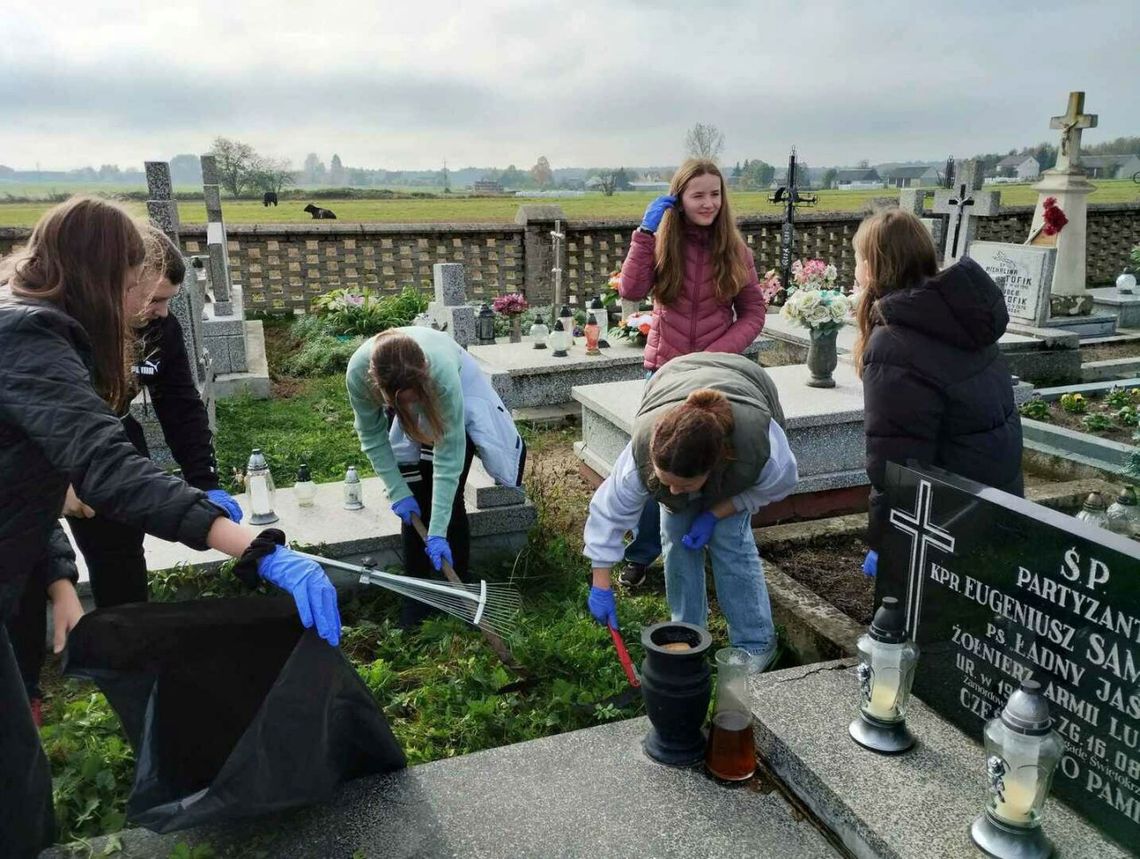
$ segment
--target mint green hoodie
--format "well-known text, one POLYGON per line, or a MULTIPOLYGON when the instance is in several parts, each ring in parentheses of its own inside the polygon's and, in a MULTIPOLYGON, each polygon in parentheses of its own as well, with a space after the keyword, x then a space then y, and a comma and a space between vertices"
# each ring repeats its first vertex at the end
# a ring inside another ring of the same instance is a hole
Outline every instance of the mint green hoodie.
MULTIPOLYGON (((424 352, 439 400, 440 416, 445 427, 444 436, 434 446, 432 502, 428 532, 430 536, 446 536, 466 450, 465 410, 460 380, 461 348, 451 336, 427 327, 412 326, 395 329, 414 340, 424 352)), ((368 373, 371 353, 375 338, 369 338, 352 354, 346 374, 346 386, 355 417, 354 425, 361 444, 361 448, 384 483, 392 504, 413 494, 401 474, 389 440, 389 425, 383 405, 374 393, 368 373)))

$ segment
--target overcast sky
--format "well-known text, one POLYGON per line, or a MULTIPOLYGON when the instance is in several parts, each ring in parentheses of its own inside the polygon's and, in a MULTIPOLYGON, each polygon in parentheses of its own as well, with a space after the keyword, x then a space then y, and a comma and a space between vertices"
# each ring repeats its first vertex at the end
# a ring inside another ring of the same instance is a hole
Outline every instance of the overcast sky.
POLYGON ((1136 0, 1074 2, 793 0, 777 3, 703 0, 571 0, 567 2, 392 0, 235 0, 162 4, 99 0, 44 0, 6 4, 0 19, 0 163, 19 168, 63 169, 111 162, 126 167, 183 153, 204 153, 217 134, 241 139, 267 155, 291 159, 296 168, 311 150, 327 162, 336 152, 346 165, 393 169, 515 165, 525 169, 545 154, 553 167, 672 164, 682 159, 685 130, 696 122, 714 123, 726 136, 725 163, 756 157, 780 164, 793 143, 811 165, 962 156, 1051 140, 1049 116, 1063 113, 1068 90, 1083 89, 1100 126, 1084 136, 1089 143, 1140 132, 1140 14, 1136 0))

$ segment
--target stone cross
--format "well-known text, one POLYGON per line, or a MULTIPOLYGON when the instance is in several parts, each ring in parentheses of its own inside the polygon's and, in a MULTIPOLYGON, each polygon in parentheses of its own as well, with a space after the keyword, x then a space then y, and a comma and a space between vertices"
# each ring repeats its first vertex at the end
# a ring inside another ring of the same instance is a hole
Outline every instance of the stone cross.
POLYGON ((1062 130, 1060 147, 1057 162, 1054 169, 1060 172, 1070 172, 1079 169, 1080 145, 1082 129, 1097 127, 1099 116, 1083 113, 1085 96, 1084 92, 1074 91, 1069 94, 1067 111, 1064 115, 1051 117, 1050 128, 1062 130))
POLYGON ((434 327, 449 333, 458 344, 465 348, 475 341, 475 308, 467 304, 465 273, 463 265, 459 263, 435 263, 433 267, 434 292, 435 300, 429 303, 428 314, 434 327))
POLYGON ((207 244, 209 281, 213 290, 214 310, 215 314, 225 316, 232 315, 232 293, 229 269, 228 244, 221 207, 220 187, 215 155, 202 155, 201 160, 203 179, 203 191, 207 217, 207 244))
POLYGON ((955 263, 964 255, 969 242, 973 240, 976 230, 975 217, 998 214, 1000 193, 982 190, 982 178, 977 160, 971 160, 958 165, 954 188, 935 192, 933 212, 950 216, 946 232, 943 259, 944 266, 955 263))
MULTIPOLYGON (((204 352, 201 336, 201 329, 203 296, 199 293, 195 269, 187 265, 187 274, 181 289, 171 300, 170 307, 182 326, 186 349, 199 384, 204 382, 209 372, 208 355, 204 352)), ((144 164, 148 188, 147 209, 150 223, 169 237, 177 248, 181 248, 179 215, 173 191, 168 163, 148 161, 144 164)))

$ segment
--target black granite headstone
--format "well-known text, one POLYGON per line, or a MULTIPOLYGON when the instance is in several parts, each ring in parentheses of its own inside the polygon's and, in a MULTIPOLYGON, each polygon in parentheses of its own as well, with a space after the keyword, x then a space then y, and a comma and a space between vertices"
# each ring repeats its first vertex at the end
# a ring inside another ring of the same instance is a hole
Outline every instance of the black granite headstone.
MULTIPOLYGON (((892 508, 879 558, 876 600, 896 595, 907 609, 907 628, 921 652, 914 688, 915 695, 980 742, 985 721, 995 716, 1023 678, 1038 680, 1050 702, 1054 725, 1068 748, 1054 779, 1053 793, 1130 850, 1140 843, 1140 543, 1087 524, 1065 514, 934 469, 888 465, 886 489, 892 508)), ((984 759, 979 755, 979 784, 984 783, 984 759)))

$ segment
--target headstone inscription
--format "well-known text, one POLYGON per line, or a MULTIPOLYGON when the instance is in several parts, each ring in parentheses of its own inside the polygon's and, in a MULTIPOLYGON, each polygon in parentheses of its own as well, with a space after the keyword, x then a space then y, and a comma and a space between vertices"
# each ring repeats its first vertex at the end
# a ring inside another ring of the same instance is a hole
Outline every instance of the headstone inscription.
POLYGON ((967 255, 981 265, 1003 291, 1010 320, 1039 328, 1045 324, 1050 314, 1050 293, 1056 250, 1019 244, 974 241, 970 244, 967 255))
MULTIPOLYGON (((985 721, 996 714, 1023 679, 1037 679, 1050 703, 1054 726, 1065 740, 1067 751, 1054 778, 1053 793, 1126 848, 1140 844, 1140 543, 1086 524, 1064 514, 932 468, 910 468, 888 464, 886 492, 891 508, 889 527, 880 550, 876 598, 896 596, 906 605, 908 629, 922 650, 914 693, 979 742, 985 721)), ((985 767, 979 751, 979 785, 985 767)))

